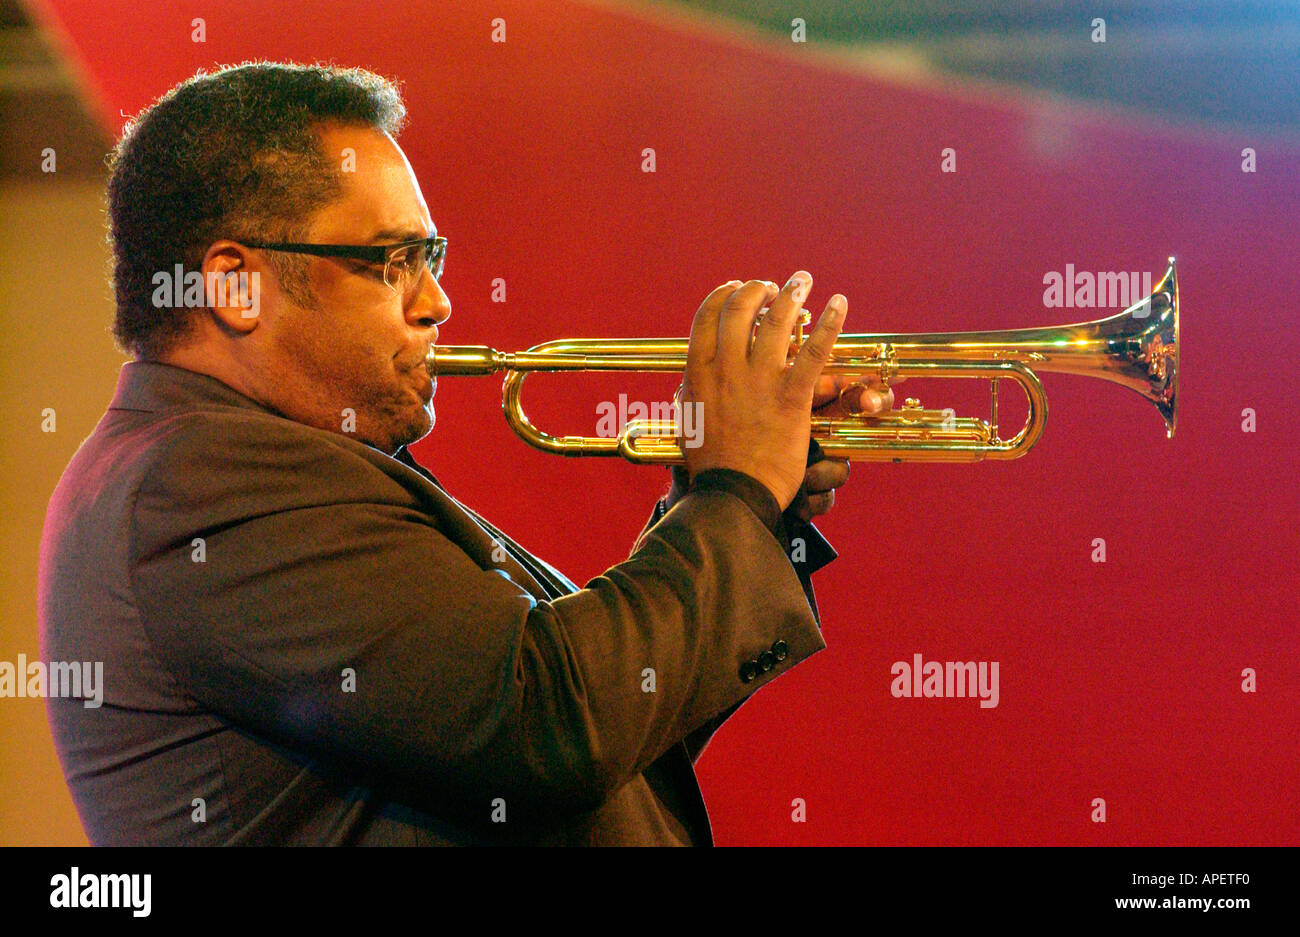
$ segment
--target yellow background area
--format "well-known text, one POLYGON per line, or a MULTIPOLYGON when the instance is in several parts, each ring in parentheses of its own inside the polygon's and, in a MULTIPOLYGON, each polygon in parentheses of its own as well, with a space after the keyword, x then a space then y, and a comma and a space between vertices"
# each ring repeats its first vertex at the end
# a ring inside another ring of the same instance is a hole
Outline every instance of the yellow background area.
MULTIPOLYGON (((102 181, 61 178, 57 172, 29 180, 9 181, 0 187, 0 390, 0 513, 4 547, 0 558, 0 660, 16 663, 19 653, 38 660, 37 581, 40 537, 47 505, 64 467, 106 410, 124 357, 114 346, 110 331, 113 313, 109 281, 102 181), (42 410, 55 409, 55 432, 42 432, 42 410)), ((0 845, 85 845, 86 839, 60 770, 41 699, 0 698, 0 845)))

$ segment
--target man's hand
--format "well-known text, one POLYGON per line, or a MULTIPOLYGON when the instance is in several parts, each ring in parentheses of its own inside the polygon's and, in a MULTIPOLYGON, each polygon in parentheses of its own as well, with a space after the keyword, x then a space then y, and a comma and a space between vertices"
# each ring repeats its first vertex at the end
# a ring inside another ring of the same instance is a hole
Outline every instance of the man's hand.
MULTIPOLYGON (((811 414, 821 417, 831 417, 849 414, 874 415, 887 411, 893 407, 893 392, 888 387, 882 390, 877 377, 818 374, 811 400, 811 414)), ((801 485, 792 502, 799 517, 808 520, 828 512, 834 504, 835 490, 847 481, 849 474, 848 460, 825 457, 806 467, 801 485)), ((669 509, 688 491, 690 474, 685 466, 672 466, 672 485, 664 505, 669 509)), ((697 316, 697 320, 713 300, 740 292, 736 287, 739 281, 732 281, 710 294, 697 316)), ((771 299, 775 285, 762 284, 765 288, 763 298, 771 299)), ((781 294, 793 293, 794 277, 781 294)), ((801 271, 795 277, 808 277, 807 284, 811 285, 811 278, 801 271)), ((705 419, 706 435, 708 420, 707 415, 705 419)), ((750 287, 759 281, 751 281, 750 287)))
POLYGON ((773 285, 756 279, 742 285, 736 280, 715 289, 700 306, 693 321, 680 398, 683 406, 699 405, 703 424, 699 447, 684 449, 687 470, 692 477, 707 469, 724 468, 743 472, 768 487, 783 511, 796 499, 805 475, 812 404, 817 383, 844 321, 847 303, 842 295, 836 294, 787 367, 791 335, 812 284, 811 275, 798 270, 779 292, 773 285), (755 328, 758 311, 766 305, 768 310, 755 328))

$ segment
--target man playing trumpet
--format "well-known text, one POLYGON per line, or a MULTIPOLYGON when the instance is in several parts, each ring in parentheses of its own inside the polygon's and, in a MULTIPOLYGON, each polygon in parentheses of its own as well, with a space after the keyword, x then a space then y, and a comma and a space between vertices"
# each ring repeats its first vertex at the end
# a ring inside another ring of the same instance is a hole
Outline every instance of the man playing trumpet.
POLYGON ((786 352, 812 278, 799 271, 780 289, 764 281, 726 282, 703 299, 693 322, 681 399, 704 407, 706 430, 628 558, 580 589, 449 495, 406 451, 432 429, 435 383, 424 363, 452 309, 438 281, 446 251, 397 136, 405 109, 390 83, 362 71, 256 63, 197 76, 172 89, 128 128, 114 154, 110 196, 119 343, 131 353, 109 410, 73 459, 51 501, 41 552, 41 650, 53 659, 104 661, 104 706, 51 698, 48 712, 67 781, 93 843, 421 844, 426 843, 685 844, 712 842, 692 765, 713 730, 753 692, 823 647, 806 578, 787 555, 791 525, 827 511, 848 464, 807 459, 812 408, 887 409, 888 394, 819 377, 844 320, 846 300, 834 295, 791 363, 786 352), (180 265, 233 288, 207 292, 199 309, 155 304, 158 274, 180 265), (357 171, 341 174, 333 154, 354 152, 357 171))

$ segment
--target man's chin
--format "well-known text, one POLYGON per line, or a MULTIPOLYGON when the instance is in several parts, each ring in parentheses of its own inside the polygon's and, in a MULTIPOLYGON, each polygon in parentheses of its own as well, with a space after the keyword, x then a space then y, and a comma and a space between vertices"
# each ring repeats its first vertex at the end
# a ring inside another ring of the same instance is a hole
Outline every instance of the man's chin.
POLYGON ((404 446, 408 446, 422 439, 431 432, 436 421, 435 411, 431 401, 424 405, 417 415, 400 434, 394 447, 394 451, 404 446))

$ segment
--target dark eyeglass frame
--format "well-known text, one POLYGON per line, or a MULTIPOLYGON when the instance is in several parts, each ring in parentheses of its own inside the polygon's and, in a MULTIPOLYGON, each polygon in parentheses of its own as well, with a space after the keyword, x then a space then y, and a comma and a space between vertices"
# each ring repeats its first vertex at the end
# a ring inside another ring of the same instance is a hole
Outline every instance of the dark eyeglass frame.
POLYGON ((310 243, 239 241, 249 247, 260 249, 305 254, 316 256, 359 260, 384 266, 384 283, 391 289, 398 291, 389 281, 389 272, 395 252, 412 247, 423 246, 425 263, 437 282, 443 273, 448 238, 437 236, 415 239, 394 244, 367 245, 316 244, 310 243))

